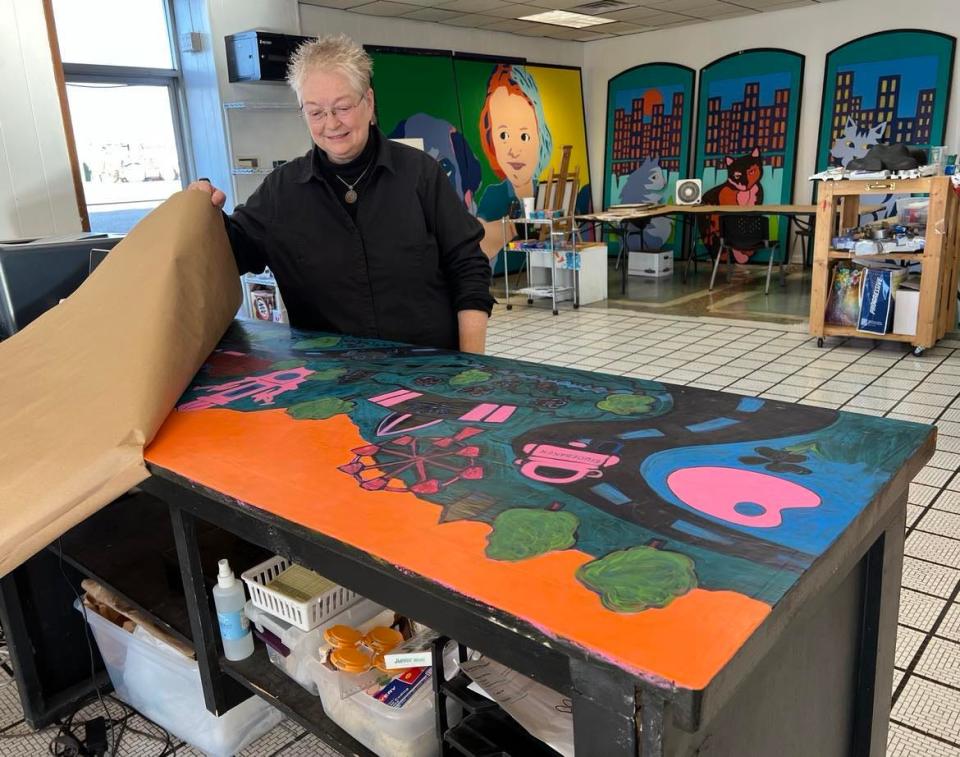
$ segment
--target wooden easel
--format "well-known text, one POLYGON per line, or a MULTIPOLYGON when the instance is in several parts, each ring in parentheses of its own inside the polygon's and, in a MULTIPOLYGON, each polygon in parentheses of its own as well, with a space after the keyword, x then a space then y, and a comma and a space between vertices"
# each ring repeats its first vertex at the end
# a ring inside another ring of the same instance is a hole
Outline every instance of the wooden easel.
MULTIPOLYGON (((563 145, 559 172, 552 168, 549 178, 544 189, 546 193, 542 209, 546 211, 561 210, 569 220, 558 223, 555 227, 567 232, 573 231, 572 217, 575 211, 576 199, 579 189, 579 166, 570 171, 569 167, 572 145, 563 145), (570 192, 566 207, 564 207, 564 198, 568 182, 571 182, 570 192)), ((549 232, 549 227, 544 226, 540 232, 540 239, 544 240, 549 232)))

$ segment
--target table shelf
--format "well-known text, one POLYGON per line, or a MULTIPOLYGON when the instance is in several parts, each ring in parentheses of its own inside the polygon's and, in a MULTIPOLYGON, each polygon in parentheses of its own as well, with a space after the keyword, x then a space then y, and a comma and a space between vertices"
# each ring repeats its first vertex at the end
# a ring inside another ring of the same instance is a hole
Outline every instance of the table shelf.
POLYGON ((258 642, 252 655, 242 661, 229 661, 221 656, 219 663, 221 670, 251 692, 265 699, 291 719, 343 754, 365 757, 375 757, 375 753, 365 747, 336 724, 326 715, 319 697, 311 694, 269 661, 265 646, 258 642))

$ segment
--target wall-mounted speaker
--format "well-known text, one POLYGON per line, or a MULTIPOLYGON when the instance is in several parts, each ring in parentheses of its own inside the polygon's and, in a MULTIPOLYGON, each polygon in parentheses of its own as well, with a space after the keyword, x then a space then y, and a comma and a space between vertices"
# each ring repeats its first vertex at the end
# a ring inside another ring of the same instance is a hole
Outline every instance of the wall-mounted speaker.
POLYGON ((678 180, 675 186, 675 201, 677 205, 694 205, 702 203, 702 180, 694 178, 678 180))

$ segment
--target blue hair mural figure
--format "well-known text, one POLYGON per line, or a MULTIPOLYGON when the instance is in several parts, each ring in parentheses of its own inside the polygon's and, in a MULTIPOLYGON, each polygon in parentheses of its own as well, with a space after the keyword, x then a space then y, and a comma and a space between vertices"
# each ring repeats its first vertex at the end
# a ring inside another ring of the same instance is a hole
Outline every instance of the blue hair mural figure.
POLYGON ((462 134, 448 121, 423 113, 416 113, 398 123, 389 136, 393 138, 397 137, 422 139, 424 151, 438 161, 455 189, 467 208, 472 213, 476 213, 476 192, 481 182, 481 168, 478 160, 469 147, 462 134))
POLYGON ((512 206, 519 198, 535 196, 537 181, 549 163, 553 145, 552 135, 547 124, 539 91, 533 78, 524 67, 501 63, 495 67, 489 79, 484 104, 480 114, 479 125, 482 149, 489 165, 502 182, 487 187, 480 200, 477 215, 484 220, 495 220, 509 215, 512 206))

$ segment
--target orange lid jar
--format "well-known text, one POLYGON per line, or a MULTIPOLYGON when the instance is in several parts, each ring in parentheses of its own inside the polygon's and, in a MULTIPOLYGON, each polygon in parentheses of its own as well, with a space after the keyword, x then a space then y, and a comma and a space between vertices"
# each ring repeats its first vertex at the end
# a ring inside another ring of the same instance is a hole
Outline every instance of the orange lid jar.
POLYGON ((354 647, 346 647, 344 648, 338 648, 332 651, 329 658, 330 663, 339 670, 348 673, 362 673, 370 670, 372 662, 370 655, 366 652, 354 647))
POLYGON ((336 625, 329 628, 324 631, 324 638, 328 644, 338 649, 349 648, 356 647, 361 641, 363 637, 362 633, 353 627, 344 625, 336 625))
POLYGON ((376 653, 381 654, 388 652, 403 641, 403 635, 398 631, 389 627, 381 626, 377 626, 372 629, 366 634, 365 641, 366 645, 376 653))

